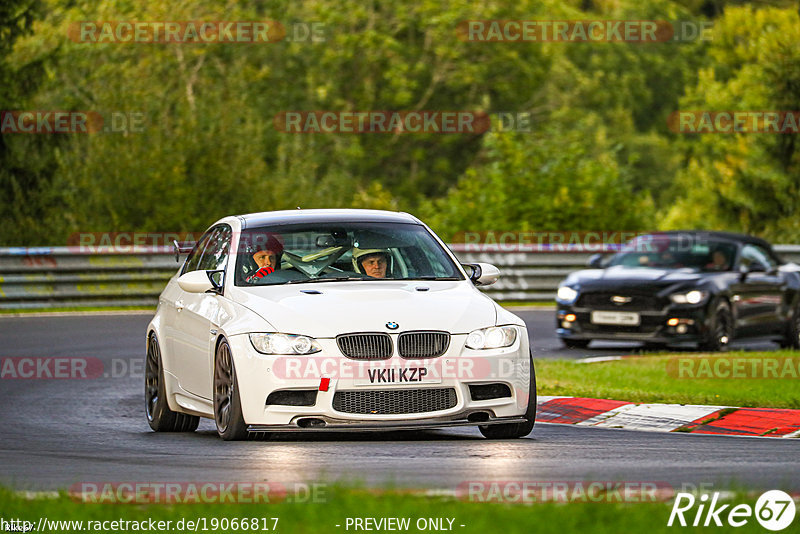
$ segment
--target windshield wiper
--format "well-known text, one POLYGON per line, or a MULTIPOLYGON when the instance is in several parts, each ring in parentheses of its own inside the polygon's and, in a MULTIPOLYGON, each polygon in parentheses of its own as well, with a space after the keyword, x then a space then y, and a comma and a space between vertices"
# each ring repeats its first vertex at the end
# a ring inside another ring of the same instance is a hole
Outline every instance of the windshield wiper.
POLYGON ((461 278, 453 277, 448 277, 426 276, 422 276, 420 277, 406 278, 401 280, 414 280, 437 281, 457 281, 461 278))
POLYGON ((328 278, 313 278, 298 280, 291 280, 284 283, 286 284, 313 283, 319 282, 344 281, 357 281, 370 280, 369 278, 353 277, 330 277, 328 278))

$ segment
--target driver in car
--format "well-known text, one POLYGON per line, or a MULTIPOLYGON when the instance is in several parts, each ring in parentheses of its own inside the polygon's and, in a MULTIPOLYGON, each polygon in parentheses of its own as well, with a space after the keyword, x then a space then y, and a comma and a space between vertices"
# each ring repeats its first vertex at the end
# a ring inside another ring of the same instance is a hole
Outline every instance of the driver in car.
POLYGON ((357 272, 365 274, 372 278, 386 278, 388 269, 390 256, 388 251, 383 249, 361 249, 355 248, 353 251, 353 264, 357 272))
POLYGON ((258 268, 255 272, 246 278, 246 282, 253 283, 266 276, 273 273, 280 266, 280 259, 283 252, 283 246, 279 240, 274 236, 270 235, 266 239, 264 243, 256 246, 257 251, 251 255, 258 268))

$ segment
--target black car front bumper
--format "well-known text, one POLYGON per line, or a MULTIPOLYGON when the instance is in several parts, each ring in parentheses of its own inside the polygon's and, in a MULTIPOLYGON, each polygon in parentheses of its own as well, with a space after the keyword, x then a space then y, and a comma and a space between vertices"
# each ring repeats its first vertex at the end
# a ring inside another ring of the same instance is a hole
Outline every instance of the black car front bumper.
POLYGON ((694 305, 670 305, 660 309, 646 310, 629 310, 624 307, 606 306, 594 308, 558 304, 556 316, 556 333, 559 338, 574 340, 614 340, 664 344, 687 342, 701 342, 707 337, 708 326, 707 302, 694 305), (639 319, 637 325, 615 324, 599 324, 593 320, 593 312, 606 312, 632 314, 637 314, 639 319))

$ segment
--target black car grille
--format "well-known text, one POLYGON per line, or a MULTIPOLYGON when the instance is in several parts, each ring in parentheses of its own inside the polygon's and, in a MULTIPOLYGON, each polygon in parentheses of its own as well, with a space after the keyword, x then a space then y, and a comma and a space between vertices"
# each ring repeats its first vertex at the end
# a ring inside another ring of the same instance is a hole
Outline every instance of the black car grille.
POLYGON ((355 414, 378 414, 382 415, 397 414, 409 414, 440 411, 455 407, 457 403, 455 388, 427 388, 422 389, 367 390, 359 391, 338 391, 334 394, 333 409, 339 412, 355 414))
POLYGON ((449 345, 450 339, 450 335, 445 332, 408 332, 400 334, 398 341, 398 347, 400 356, 404 358, 425 358, 438 357, 445 353, 449 345))
POLYGON ((636 311, 655 310, 661 310, 666 304, 665 300, 651 295, 638 295, 621 291, 619 292, 610 292, 588 293, 581 294, 575 305, 577 307, 604 310, 636 311), (627 302, 616 303, 611 299, 615 297, 622 297, 631 300, 627 302))
POLYGON ((336 340, 339 348, 344 355, 349 358, 363 360, 376 360, 387 359, 391 357, 393 350, 392 340, 388 334, 378 333, 365 333, 363 334, 348 334, 337 336, 336 340))

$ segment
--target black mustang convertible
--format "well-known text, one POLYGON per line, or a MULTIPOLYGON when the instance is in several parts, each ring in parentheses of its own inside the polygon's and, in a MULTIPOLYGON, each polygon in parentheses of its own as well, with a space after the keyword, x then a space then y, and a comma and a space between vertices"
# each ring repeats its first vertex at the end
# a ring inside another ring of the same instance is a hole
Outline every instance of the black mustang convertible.
POLYGON ((595 255, 589 261, 589 268, 571 274, 560 284, 557 295, 556 332, 566 347, 584 348, 593 340, 614 340, 639 341, 652 348, 668 344, 697 343, 704 350, 722 350, 735 338, 770 338, 779 342, 782 347, 800 348, 800 274, 778 257, 766 241, 750 236, 719 232, 694 232, 678 231, 639 236, 613 255, 595 255))

